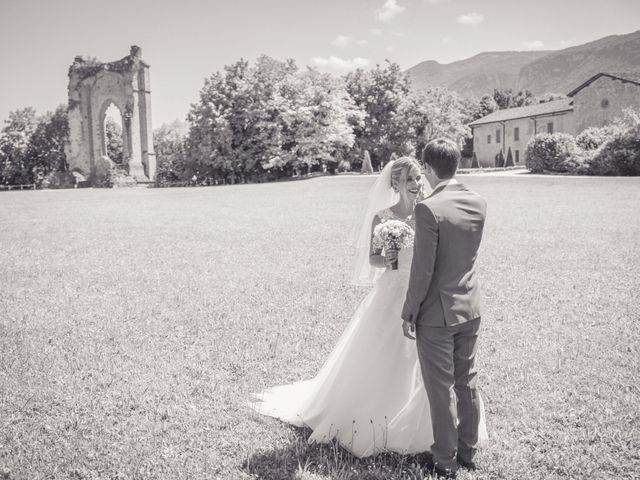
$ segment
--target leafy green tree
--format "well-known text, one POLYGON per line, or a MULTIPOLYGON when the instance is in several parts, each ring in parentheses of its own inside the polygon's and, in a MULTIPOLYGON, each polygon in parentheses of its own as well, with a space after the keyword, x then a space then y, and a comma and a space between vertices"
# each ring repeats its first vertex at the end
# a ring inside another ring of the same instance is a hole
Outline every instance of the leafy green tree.
POLYGON ((5 126, 0 133, 0 181, 4 184, 28 184, 33 182, 33 174, 30 168, 28 152, 30 140, 37 126, 36 113, 32 107, 23 108, 9 113, 9 118, 5 122, 5 126))
POLYGON ((107 155, 116 165, 122 165, 124 160, 123 147, 122 126, 110 117, 107 117, 105 121, 105 138, 107 155))
POLYGON ((282 142, 282 125, 280 118, 282 105, 276 100, 276 93, 286 76, 297 70, 293 61, 279 62, 263 55, 252 68, 247 61, 241 60, 225 68, 224 74, 216 73, 206 80, 200 95, 200 102, 192 106, 188 119, 190 127, 187 143, 187 167, 185 172, 190 175, 194 174, 202 179, 234 181, 240 176, 251 173, 264 162, 271 162, 281 168, 282 142))
POLYGON ((490 114, 498 110, 499 108, 493 96, 486 94, 477 102, 468 101, 466 108, 467 114, 467 124, 477 119, 481 118, 490 114))
POLYGON ((465 139, 471 136, 470 128, 466 125, 468 118, 467 107, 463 100, 455 93, 443 88, 435 88, 424 91, 412 93, 406 96, 401 106, 399 114, 400 123, 407 133, 412 146, 417 155, 420 155, 426 143, 435 138, 446 137, 461 145, 465 139))
POLYGON ((361 169, 361 173, 369 174, 373 173, 373 170, 369 153, 370 152, 366 151, 364 153, 364 157, 361 169))
POLYGON ((509 89, 494 89, 493 97, 499 109, 504 109, 525 106, 538 103, 536 99, 529 90, 521 91, 514 93, 512 89, 508 88, 509 89))
POLYGON ((164 124, 154 131, 154 150, 156 154, 156 177, 159 184, 167 182, 178 181, 182 179, 186 180, 184 173, 186 160, 185 147, 185 143, 187 135, 187 127, 185 123, 179 120, 176 120, 169 124, 164 124))
POLYGON ((509 147, 505 165, 504 166, 506 167, 510 167, 514 166, 513 156, 512 152, 511 147, 509 147))
POLYGON ((345 80, 346 90, 353 99, 356 106, 365 113, 364 121, 360 124, 353 124, 356 144, 355 156, 361 157, 361 152, 368 150, 372 158, 372 163, 375 168, 386 159, 390 158, 392 152, 402 155, 412 153, 412 146, 411 137, 399 114, 403 103, 411 90, 411 85, 407 74, 402 72, 398 64, 389 62, 383 69, 378 65, 375 69, 367 70, 359 69, 346 75, 345 80))
POLYGON ((224 73, 213 74, 206 82, 200 94, 200 101, 192 106, 188 117, 189 129, 186 145, 185 175, 233 181, 238 178, 260 178, 268 172, 273 177, 292 174, 296 170, 309 170, 312 166, 331 162, 336 163, 352 146, 354 141, 353 126, 362 123, 363 115, 350 98, 340 80, 314 70, 300 73, 292 60, 281 62, 263 55, 252 65, 242 60, 225 68, 224 73))
POLYGON ((66 105, 61 105, 53 112, 49 112, 40 118, 34 131, 31 136, 27 150, 27 162, 33 182, 40 186, 47 175, 56 172, 66 172, 68 168, 64 147, 69 135, 68 113, 66 105))
POLYGON ((279 103, 283 105, 281 117, 284 135, 282 149, 286 164, 294 167, 301 166, 308 172, 314 165, 336 163, 343 159, 348 151, 354 144, 355 137, 352 125, 361 124, 365 115, 356 106, 344 88, 342 81, 312 69, 308 70, 302 74, 289 76, 283 84, 280 92, 279 103))

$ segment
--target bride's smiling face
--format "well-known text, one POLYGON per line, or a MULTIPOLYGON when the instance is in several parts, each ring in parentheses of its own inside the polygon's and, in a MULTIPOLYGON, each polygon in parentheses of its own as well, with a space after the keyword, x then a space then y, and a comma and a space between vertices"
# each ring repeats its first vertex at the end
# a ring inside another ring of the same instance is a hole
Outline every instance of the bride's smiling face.
POLYGON ((405 196, 408 200, 415 201, 418 197, 422 188, 422 174, 419 168, 413 165, 412 167, 403 171, 398 183, 398 191, 400 195, 405 196))

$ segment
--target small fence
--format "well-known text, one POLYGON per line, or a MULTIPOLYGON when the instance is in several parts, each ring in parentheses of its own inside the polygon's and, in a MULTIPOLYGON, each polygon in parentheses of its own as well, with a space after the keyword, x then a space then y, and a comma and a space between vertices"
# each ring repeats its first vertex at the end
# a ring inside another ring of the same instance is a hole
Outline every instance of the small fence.
POLYGON ((36 184, 13 185, 2 184, 0 184, 0 191, 5 190, 36 190, 36 184))

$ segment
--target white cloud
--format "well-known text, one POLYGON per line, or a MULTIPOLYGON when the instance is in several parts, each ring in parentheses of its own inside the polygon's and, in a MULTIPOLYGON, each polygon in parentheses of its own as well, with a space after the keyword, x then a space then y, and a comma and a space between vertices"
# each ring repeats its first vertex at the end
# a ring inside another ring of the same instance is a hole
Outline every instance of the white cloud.
POLYGON ((376 36, 382 35, 383 31, 382 29, 377 28, 374 28, 370 29, 370 31, 373 35, 378 35, 376 36))
POLYGON ((568 47, 575 44, 575 41, 573 40, 562 40, 559 42, 562 47, 568 47))
POLYGON ((367 45, 369 43, 368 40, 364 40, 365 39, 361 40, 358 40, 356 43, 359 45, 367 45))
POLYGON ((525 41, 523 42, 523 46, 527 49, 533 50, 542 48, 544 45, 543 41, 538 40, 534 40, 536 41, 525 41))
POLYGON ((330 43, 333 45, 337 47, 343 48, 347 46, 350 42, 352 40, 351 37, 343 35, 339 35, 330 43))
POLYGON ((372 62, 368 59, 360 57, 356 57, 352 59, 344 59, 332 55, 327 58, 323 57, 313 57, 311 60, 311 64, 318 67, 341 71, 351 70, 357 68, 363 68, 369 65, 372 62))
POLYGON ((424 0, 425 3, 429 3, 433 4, 442 3, 448 0, 424 0))
POLYGON ((385 47, 385 52, 390 53, 392 53, 394 50, 394 48, 390 46, 386 46, 388 47, 385 47))
POLYGON ((484 21, 484 15, 473 12, 461 16, 457 19, 458 23, 466 25, 478 25, 484 21))
POLYGON ((381 8, 376 11, 376 18, 380 21, 385 22, 389 21, 399 14, 406 10, 406 7, 398 5, 397 0, 386 0, 384 4, 381 8))

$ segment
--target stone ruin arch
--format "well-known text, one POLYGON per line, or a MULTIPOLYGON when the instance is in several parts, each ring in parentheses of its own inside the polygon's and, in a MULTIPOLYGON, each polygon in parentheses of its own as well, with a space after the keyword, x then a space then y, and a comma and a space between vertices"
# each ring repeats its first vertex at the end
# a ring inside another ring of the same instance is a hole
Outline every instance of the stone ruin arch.
POLYGON ((132 45, 129 55, 115 62, 105 63, 77 56, 69 70, 69 140, 65 150, 70 170, 82 174, 91 184, 98 183, 104 178, 112 163, 107 155, 105 132, 106 111, 112 103, 119 109, 122 116, 123 164, 131 176, 139 182, 146 182, 155 180, 156 161, 153 149, 153 138, 151 116, 149 66, 141 58, 141 48, 132 45))

